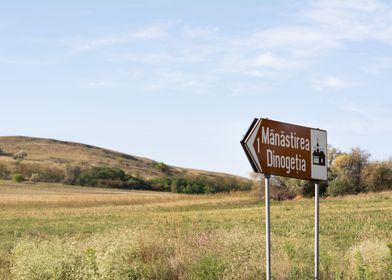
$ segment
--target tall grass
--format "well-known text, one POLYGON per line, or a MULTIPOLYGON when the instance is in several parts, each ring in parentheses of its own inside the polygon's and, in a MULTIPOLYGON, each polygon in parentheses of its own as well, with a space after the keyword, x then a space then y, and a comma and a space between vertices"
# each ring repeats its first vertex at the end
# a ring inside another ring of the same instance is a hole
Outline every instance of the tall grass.
MULTIPOLYGON (((158 193, 117 191, 102 189, 88 192, 83 188, 74 187, 70 189, 55 185, 33 186, 8 183, 0 188, 0 279, 214 279, 265 279, 264 234, 263 204, 250 194, 241 194, 198 196, 163 194, 161 198, 158 193), (27 198, 20 200, 25 203, 20 207, 14 202, 21 198, 16 194, 25 192, 30 195, 31 205, 27 198), (119 205, 114 202, 116 198, 122 201, 119 205), (71 199, 78 199, 78 203, 73 204, 71 199), (70 204, 61 204, 64 199, 70 204), (45 199, 53 202, 44 204, 45 199)), ((320 240, 321 244, 320 267, 322 279, 392 279, 392 193, 380 193, 322 200, 320 208, 320 240)), ((273 202, 271 207, 272 245, 272 270, 274 279, 313 279, 313 199, 301 199, 295 201, 273 202)))

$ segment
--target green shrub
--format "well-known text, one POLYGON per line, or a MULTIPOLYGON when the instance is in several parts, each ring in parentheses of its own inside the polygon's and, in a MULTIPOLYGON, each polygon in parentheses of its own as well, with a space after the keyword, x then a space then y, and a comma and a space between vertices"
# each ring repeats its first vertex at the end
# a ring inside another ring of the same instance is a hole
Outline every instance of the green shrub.
POLYGON ((156 164, 155 167, 157 170, 163 173, 165 173, 169 171, 169 167, 164 163, 162 162, 160 162, 156 164))
POLYGON ((95 167, 88 169, 81 172, 77 180, 80 185, 95 186, 100 186, 119 185, 117 184, 123 182, 128 179, 124 171, 118 168, 106 167, 95 167))
POLYGON ((19 183, 24 181, 25 180, 22 174, 18 173, 14 174, 12 177, 12 181, 19 183))
POLYGON ((249 184, 239 182, 236 180, 231 178, 223 179, 210 179, 203 176, 192 177, 178 176, 171 177, 162 177, 153 179, 148 182, 149 186, 151 190, 162 191, 170 191, 180 193, 192 194, 213 193, 221 192, 238 191, 245 191, 250 190, 252 186, 249 182, 249 184))
POLYGON ((122 169, 111 167, 92 167, 92 168, 85 170, 80 173, 75 181, 76 183, 84 186, 107 187, 121 188, 140 189, 146 189, 148 188, 146 184, 143 180, 127 175, 122 169))
POLYGON ((132 189, 147 189, 147 185, 143 180, 132 176, 127 176, 129 177, 126 182, 126 187, 132 189))
POLYGON ((331 182, 329 183, 328 190, 328 195, 333 196, 343 195, 350 192, 347 184, 343 181, 336 178, 331 182))

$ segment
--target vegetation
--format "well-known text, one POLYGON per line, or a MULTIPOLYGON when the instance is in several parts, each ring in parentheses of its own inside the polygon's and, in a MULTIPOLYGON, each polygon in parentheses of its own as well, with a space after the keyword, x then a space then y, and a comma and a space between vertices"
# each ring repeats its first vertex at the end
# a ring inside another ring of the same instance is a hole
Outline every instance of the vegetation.
POLYGON ((106 167, 95 167, 85 170, 76 175, 74 181, 78 184, 84 186, 107 187, 116 188, 139 189, 161 191, 169 191, 179 193, 195 194, 208 193, 251 190, 251 184, 240 184, 235 180, 212 180, 205 177, 187 178, 189 177, 161 177, 147 181, 128 175, 122 170, 118 168, 106 167))
MULTIPOLYGON (((336 195, 355 194, 364 192, 375 191, 392 190, 392 158, 384 161, 369 161, 370 154, 358 148, 353 148, 350 152, 344 153, 334 147, 329 147, 328 154, 329 159, 328 176, 328 183, 323 181, 320 185, 320 193, 323 195, 338 196, 336 195)), ((314 192, 313 190, 314 186, 313 182, 295 179, 279 178, 279 184, 286 187, 293 192, 306 196, 312 196, 314 192)))
MULTIPOLYGON (((0 279, 30 280, 35 279, 236 279, 265 279, 264 235, 264 206, 261 200, 250 192, 193 196, 182 194, 73 186, 66 186, 59 184, 31 184, 0 181, 0 279)), ((392 192, 375 193, 322 199, 320 203, 320 261, 321 279, 391 279, 392 271, 392 192)), ((272 272, 274 279, 313 279, 313 219, 314 203, 312 199, 303 198, 299 200, 273 201, 271 205, 272 255, 272 272)))
POLYGON ((156 163, 155 166, 156 169, 163 173, 165 173, 169 171, 169 167, 164 163, 162 162, 158 162, 160 163, 156 163))
POLYGON ((17 173, 13 175, 12 176, 12 181, 18 183, 23 182, 25 180, 22 174, 18 173, 17 173))
MULTIPOLYGON (((0 137, 0 144, 4 152, 0 157, 0 179, 12 179, 13 174, 18 173, 31 182, 61 182, 65 184, 101 187, 151 190, 190 194, 195 194, 237 191, 245 191, 253 188, 257 191, 262 190, 261 176, 254 176, 253 181, 243 178, 226 174, 178 168, 169 166, 162 162, 157 162, 86 145, 53 140, 23 137, 0 137)), ((348 152, 343 152, 333 147, 328 147, 328 182, 320 182, 320 193, 324 196, 333 196, 392 190, 392 159, 381 161, 370 161, 370 154, 357 147, 348 152)), ((295 179, 275 177, 272 182, 271 196, 275 199, 281 200, 293 198, 299 195, 307 197, 313 196, 314 182, 295 179)))
POLYGON ((43 182, 62 183, 70 185, 81 185, 85 186, 169 191, 184 193, 212 193, 220 191, 244 190, 249 189, 251 182, 247 179, 227 174, 187 169, 169 166, 162 162, 156 162, 148 159, 140 158, 92 146, 55 140, 25 137, 0 137, 0 145, 6 152, 0 156, 0 179, 12 179, 12 174, 19 173, 32 183, 43 182))
POLYGON ((216 180, 208 179, 205 177, 190 178, 183 176, 177 177, 163 177, 155 179, 150 181, 149 184, 151 190, 165 191, 169 191, 177 193, 194 194, 198 194, 205 193, 207 194, 219 192, 240 191, 244 191, 251 190, 252 184, 240 184, 235 180, 225 179, 227 180, 216 180))
POLYGON ((13 154, 13 159, 18 160, 22 160, 26 158, 27 157, 27 153, 25 151, 21 150, 13 154))

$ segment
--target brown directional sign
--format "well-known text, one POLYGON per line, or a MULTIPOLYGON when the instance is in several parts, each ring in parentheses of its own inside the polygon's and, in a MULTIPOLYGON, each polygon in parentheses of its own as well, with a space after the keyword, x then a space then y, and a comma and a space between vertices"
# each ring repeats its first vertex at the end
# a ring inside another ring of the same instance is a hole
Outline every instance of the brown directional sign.
POLYGON ((249 129, 245 135, 241 143, 254 171, 260 173, 311 180, 327 180, 327 132, 323 130, 285 123, 267 119, 260 118, 253 121, 249 129))

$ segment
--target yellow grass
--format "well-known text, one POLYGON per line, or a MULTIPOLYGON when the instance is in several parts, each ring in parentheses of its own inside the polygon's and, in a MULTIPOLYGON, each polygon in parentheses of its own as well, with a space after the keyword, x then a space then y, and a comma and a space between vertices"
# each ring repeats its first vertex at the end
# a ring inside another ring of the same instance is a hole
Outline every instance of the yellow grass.
MULTIPOLYGON (((196 196, 154 192, 90 188, 57 184, 21 184, 0 180, 0 279, 264 279, 264 207, 259 198, 250 193, 239 193, 196 196)), ((322 199, 320 209, 321 271, 323 279, 360 279, 364 275, 370 279, 387 279, 392 273, 392 260, 388 259, 389 250, 387 244, 392 242, 392 192, 322 199)), ((272 236, 272 266, 275 279, 311 279, 313 268, 313 199, 300 199, 295 201, 273 202, 271 208, 272 236)))

